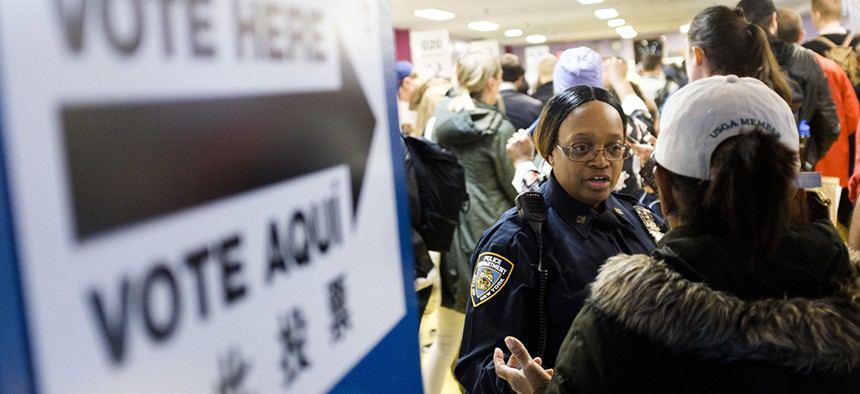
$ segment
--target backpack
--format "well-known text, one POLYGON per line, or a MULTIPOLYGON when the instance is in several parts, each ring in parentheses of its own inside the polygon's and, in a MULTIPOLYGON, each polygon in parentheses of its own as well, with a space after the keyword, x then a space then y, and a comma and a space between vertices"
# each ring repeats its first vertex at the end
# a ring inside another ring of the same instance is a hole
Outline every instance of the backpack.
POLYGON ((839 46, 825 36, 819 36, 814 39, 828 46, 828 50, 825 51, 825 57, 836 62, 847 75, 853 86, 857 87, 860 83, 860 55, 858 55, 857 48, 853 48, 849 45, 855 36, 851 35, 846 35, 844 42, 839 46))
MULTIPOLYGON (((782 73, 788 86, 791 96, 791 102, 789 105, 799 130, 802 128, 804 123, 808 125, 812 123, 812 118, 816 110, 815 95, 809 94, 807 90, 811 88, 808 80, 803 81, 787 69, 782 69, 782 73)), ((805 146, 801 151, 802 164, 805 171, 810 170, 808 160, 812 156, 817 157, 817 152, 810 153, 805 146)))
POLYGON ((429 250, 442 251, 449 251, 452 242, 454 232, 459 222, 459 214, 468 200, 468 194, 466 190, 465 170, 458 162, 454 154, 439 144, 421 137, 415 137, 402 135, 412 164, 418 191, 420 203, 420 223, 413 223, 413 227, 420 234, 429 250))
POLYGON ((810 119, 811 121, 812 113, 811 109, 814 108, 814 97, 805 94, 806 92, 806 88, 790 70, 782 69, 782 73, 791 95, 791 102, 789 105, 797 123, 799 124, 801 120, 806 120, 808 123, 810 119))

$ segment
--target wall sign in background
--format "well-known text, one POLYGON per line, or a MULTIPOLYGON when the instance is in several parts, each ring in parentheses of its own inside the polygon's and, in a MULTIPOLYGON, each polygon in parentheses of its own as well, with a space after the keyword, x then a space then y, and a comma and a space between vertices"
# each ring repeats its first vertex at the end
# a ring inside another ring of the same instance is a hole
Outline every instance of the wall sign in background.
POLYGON ((428 30, 424 31, 410 31, 410 48, 414 65, 414 69, 421 78, 441 77, 450 78, 453 74, 453 47, 447 30, 428 30))
POLYGON ((375 1, 232 0, 142 1, 137 0, 53 0, 38 2, 0 1, 0 126, 4 179, 0 179, 0 228, 3 329, 1 392, 27 388, 44 392, 324 392, 340 387, 354 388, 378 361, 373 355, 384 348, 390 358, 407 361, 377 366, 401 377, 392 383, 402 392, 420 392, 415 317, 406 300, 411 292, 402 235, 407 227, 401 179, 390 111, 391 29, 382 5, 375 1))

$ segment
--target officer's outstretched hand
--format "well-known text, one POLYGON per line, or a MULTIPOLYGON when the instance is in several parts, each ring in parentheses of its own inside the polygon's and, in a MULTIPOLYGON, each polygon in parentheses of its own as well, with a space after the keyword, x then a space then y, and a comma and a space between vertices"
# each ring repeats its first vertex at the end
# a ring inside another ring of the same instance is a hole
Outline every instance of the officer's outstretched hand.
POLYGON ((494 363, 496 375, 508 382, 511 387, 516 393, 525 394, 531 394, 547 386, 553 373, 552 369, 544 369, 542 366, 542 361, 540 357, 532 359, 524 345, 519 340, 511 336, 505 338, 506 344, 512 355, 506 364, 504 358, 504 354, 501 349, 496 348, 494 354, 494 363))

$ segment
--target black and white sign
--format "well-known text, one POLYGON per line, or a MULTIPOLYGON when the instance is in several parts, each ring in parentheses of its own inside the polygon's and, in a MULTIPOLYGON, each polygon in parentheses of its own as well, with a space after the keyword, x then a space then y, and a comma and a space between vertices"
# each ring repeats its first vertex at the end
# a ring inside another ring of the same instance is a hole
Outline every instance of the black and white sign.
POLYGON ((331 389, 407 315, 400 234, 394 163, 387 101, 382 34, 389 34, 377 1, 245 0, 144 1, 140 0, 53 0, 28 2, 0 0, 0 121, 10 221, 1 223, 13 236, 34 389, 45 393, 142 392, 323 392, 331 389))

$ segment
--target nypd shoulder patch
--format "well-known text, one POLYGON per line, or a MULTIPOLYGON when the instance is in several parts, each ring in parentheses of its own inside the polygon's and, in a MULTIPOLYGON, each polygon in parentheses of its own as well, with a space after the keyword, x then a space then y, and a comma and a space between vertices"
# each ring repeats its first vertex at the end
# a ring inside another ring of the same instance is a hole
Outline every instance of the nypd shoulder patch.
POLYGON ((470 296, 473 306, 476 307, 487 301, 500 291, 506 283, 515 265, 504 257, 495 253, 485 252, 479 255, 475 270, 470 287, 470 296))

